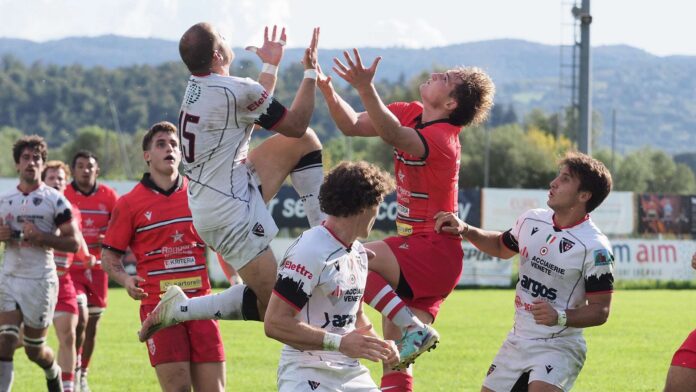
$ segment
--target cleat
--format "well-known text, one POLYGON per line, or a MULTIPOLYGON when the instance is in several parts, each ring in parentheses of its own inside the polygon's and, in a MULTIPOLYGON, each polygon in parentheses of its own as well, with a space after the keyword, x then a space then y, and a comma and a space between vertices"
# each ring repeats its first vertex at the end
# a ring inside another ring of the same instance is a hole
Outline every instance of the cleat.
POLYGON ((435 329, 428 325, 424 325, 424 327, 412 327, 408 328, 402 337, 397 343, 398 348, 399 346, 400 361, 397 365, 393 367, 393 370, 404 370, 418 358, 422 354, 435 348, 439 340, 439 335, 435 329))
POLYGON ((184 320, 178 320, 174 317, 175 312, 182 302, 185 302, 188 298, 179 286, 171 285, 167 290, 156 307, 146 318, 142 324, 140 331, 138 331, 139 341, 144 342, 150 338, 153 334, 162 329, 182 322, 184 320))
MULTIPOLYGON (((79 386, 79 391, 82 392, 91 392, 91 391, 88 384, 87 377, 84 375, 82 375, 80 379, 79 386)), ((76 386, 79 384, 75 384, 76 386)))
POLYGON ((60 372, 59 372, 57 376, 55 378, 51 379, 47 379, 47 388, 48 392, 63 392, 63 387, 60 372))

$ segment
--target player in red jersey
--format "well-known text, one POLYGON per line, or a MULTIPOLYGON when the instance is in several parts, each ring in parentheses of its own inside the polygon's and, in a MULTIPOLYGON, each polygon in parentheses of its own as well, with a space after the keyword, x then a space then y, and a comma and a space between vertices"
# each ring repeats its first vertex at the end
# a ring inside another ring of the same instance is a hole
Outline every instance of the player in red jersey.
POLYGON ((106 185, 97 182, 99 167, 96 156, 88 151, 78 151, 73 158, 71 165, 73 180, 65 190, 65 196, 82 215, 81 225, 83 235, 88 245, 90 253, 96 257, 96 265, 90 269, 83 265, 74 264, 69 271, 78 295, 78 302, 86 297, 87 312, 81 307, 77 331, 78 369, 76 369, 76 381, 79 381, 81 392, 88 392, 87 376, 88 368, 95 347, 98 322, 107 305, 108 285, 108 277, 101 267, 101 242, 118 197, 115 191, 106 185))
MULTIPOLYGON (((197 297, 211 293, 206 264, 206 246, 194 228, 187 198, 187 179, 179 175, 178 168, 181 158, 176 127, 168 122, 161 122, 152 126, 143 139, 144 158, 150 169, 132 191, 122 197, 117 203, 102 246, 103 267, 110 277, 124 287, 132 298, 141 301, 140 316, 142 321, 153 310, 168 287, 174 285, 183 288, 189 297, 197 297), (137 276, 129 276, 123 268, 122 257, 129 246, 137 259, 137 276)), ((213 320, 185 321, 160 331, 147 340, 150 361, 156 372, 163 391, 187 391, 193 389, 197 391, 225 391, 225 355, 217 321, 213 320)))
MULTIPOLYGON (((95 257, 89 253, 86 243, 80 232, 77 234, 82 245, 76 254, 54 250, 54 259, 58 276, 59 287, 58 298, 54 314, 53 321, 59 345, 57 362, 61 368, 61 377, 63 384, 64 392, 72 392, 74 388, 74 372, 76 361, 76 349, 75 344, 78 313, 77 295, 69 271, 70 267, 74 260, 80 263, 84 263, 89 266, 94 265, 95 257)), ((62 161, 47 161, 42 174, 42 182, 62 193, 65 191, 70 173, 69 167, 62 161)), ((81 221, 79 210, 73 209, 73 218, 77 223, 81 221)))
MULTIPOLYGON (((678 350, 674 354, 668 373, 664 392, 690 392, 696 390, 696 328, 689 335, 678 350)), ((692 268, 696 269, 696 251, 692 257, 691 263, 692 268)))
MULTIPOLYGON (((429 326, 434 320, 443 301, 456 285, 462 270, 462 251, 460 239, 453 236, 435 233, 433 216, 440 210, 456 212, 458 203, 457 196, 460 149, 458 135, 463 126, 479 124, 485 119, 491 107, 495 88, 490 78, 479 68, 457 68, 441 73, 433 73, 430 79, 420 86, 421 102, 383 104, 372 82, 380 59, 376 59, 370 67, 363 67, 358 51, 354 49, 354 58, 344 51, 346 66, 336 58, 334 71, 356 89, 367 112, 358 113, 335 92, 330 78, 320 74, 318 85, 324 96, 333 119, 344 134, 350 136, 380 137, 394 148, 394 156, 398 206, 397 229, 399 235, 365 245, 377 255, 370 262, 371 273, 368 278, 365 300, 385 316, 384 329, 385 339, 399 339, 401 362, 398 369, 406 368, 418 355, 434 346, 438 338, 437 333, 429 326), (409 317, 409 307, 418 318, 409 317), (400 296, 408 307, 403 307, 400 296)), ((412 378, 408 371, 394 371, 385 368, 381 386, 393 390, 412 390, 412 378)))

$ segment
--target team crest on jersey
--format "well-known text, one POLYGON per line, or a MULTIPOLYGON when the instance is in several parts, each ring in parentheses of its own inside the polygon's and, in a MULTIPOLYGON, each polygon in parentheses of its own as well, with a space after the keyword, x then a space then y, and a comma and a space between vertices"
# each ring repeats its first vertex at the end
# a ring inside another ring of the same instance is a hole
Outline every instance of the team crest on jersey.
POLYGON ((531 234, 532 236, 539 231, 539 228, 538 227, 534 227, 531 232, 531 234))
POLYGON ((546 241, 548 244, 552 244, 558 238, 552 234, 549 234, 546 239, 546 241))
POLYGON ((320 385, 320 383, 316 381, 308 380, 308 383, 311 390, 316 390, 320 385))
POLYGON ((183 242, 183 238, 184 234, 179 232, 177 229, 176 232, 169 237, 172 237, 174 243, 179 242, 183 242))
POLYGON ((156 346, 154 341, 151 337, 147 342, 148 344, 148 348, 150 352, 150 354, 154 356, 156 352, 156 346))
POLYGON ((408 243, 405 242, 399 246, 399 249, 408 250, 409 250, 409 246, 408 243))
POLYGON ((57 201, 57 207, 62 207, 60 206, 64 205, 63 199, 61 198, 60 197, 57 201))
POLYGON ((491 364, 487 372, 486 376, 488 376, 492 374, 495 370, 496 369, 496 365, 495 364, 491 364))
POLYGON ((148 211, 144 213, 144 215, 148 221, 150 221, 152 216, 152 212, 150 211, 148 211))
POLYGON ((35 206, 39 206, 42 202, 42 198, 38 197, 34 197, 32 201, 35 206))
POLYGON ((595 266, 603 266, 608 265, 613 263, 614 259, 614 257, 608 250, 604 249, 599 249, 594 251, 594 258, 595 266))
POLYGON ((575 244, 574 242, 564 237, 560 242, 559 245, 559 250, 562 254, 563 253, 570 250, 575 244))
POLYGON ((185 96, 185 100, 187 104, 192 104, 196 102, 200 98, 202 90, 200 86, 198 84, 194 83, 190 83, 186 91, 185 96))
POLYGON ((541 246, 540 253, 543 257, 544 256, 547 254, 548 254, 548 248, 544 246, 542 248, 541 246))
POLYGON ((253 227, 252 229, 252 233, 260 237, 262 237, 265 235, 265 231, 263 227, 260 223, 257 222, 253 227))

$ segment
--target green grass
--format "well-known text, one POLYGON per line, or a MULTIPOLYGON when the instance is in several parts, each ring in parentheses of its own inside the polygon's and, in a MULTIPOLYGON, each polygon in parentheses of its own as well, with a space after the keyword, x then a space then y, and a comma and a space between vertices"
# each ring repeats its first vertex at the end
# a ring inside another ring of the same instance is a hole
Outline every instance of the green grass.
MULTIPOLYGON (((689 290, 632 290, 616 292, 609 322, 603 326, 588 329, 585 334, 588 345, 588 358, 573 391, 661 391, 672 354, 696 324, 696 292, 689 290)), ((491 361, 512 325, 513 290, 463 290, 454 292, 443 307, 435 326, 443 336, 439 348, 423 356, 416 365, 416 391, 478 391, 491 361)), ((95 356, 92 361, 89 378, 92 389, 99 392, 118 391, 158 391, 159 387, 153 370, 149 364, 145 345, 138 343, 135 333, 138 326, 137 303, 129 299, 122 289, 111 289, 110 305, 101 322, 95 356)), ((275 389, 276 367, 281 345, 265 337, 260 323, 221 321, 227 356, 228 391, 271 391, 275 389)), ((14 392, 46 390, 43 372, 27 360, 22 351, 17 351, 15 359, 15 375, 14 392)), ((381 371, 377 364, 368 363, 374 378, 378 379, 381 371)), ((376 325, 380 321, 370 309, 370 317, 376 325)), ((50 346, 57 347, 51 335, 50 346)))

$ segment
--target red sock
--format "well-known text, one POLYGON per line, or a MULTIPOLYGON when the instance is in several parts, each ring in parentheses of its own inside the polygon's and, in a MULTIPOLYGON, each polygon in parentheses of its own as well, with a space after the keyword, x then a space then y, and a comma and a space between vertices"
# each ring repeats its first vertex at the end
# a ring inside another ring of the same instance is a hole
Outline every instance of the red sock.
POLYGON ((400 298, 382 276, 374 272, 369 271, 364 296, 364 301, 377 310, 396 325, 403 329, 415 324, 419 325, 421 324, 406 305, 404 301, 400 298))
POLYGON ((74 389, 74 373, 72 372, 62 372, 61 375, 61 379, 63 384, 63 388, 64 392, 72 392, 74 389))
POLYGON ((413 392, 413 378, 410 374, 403 372, 392 372, 386 374, 382 376, 380 389, 391 392, 413 392))

